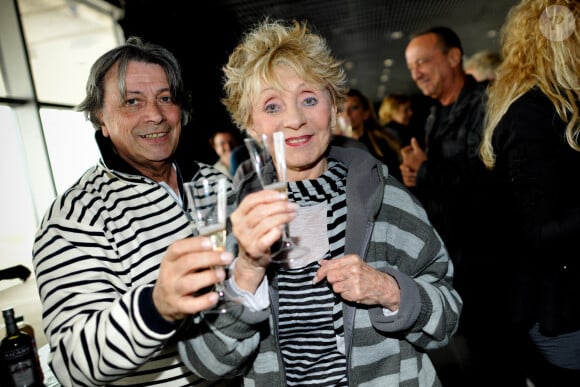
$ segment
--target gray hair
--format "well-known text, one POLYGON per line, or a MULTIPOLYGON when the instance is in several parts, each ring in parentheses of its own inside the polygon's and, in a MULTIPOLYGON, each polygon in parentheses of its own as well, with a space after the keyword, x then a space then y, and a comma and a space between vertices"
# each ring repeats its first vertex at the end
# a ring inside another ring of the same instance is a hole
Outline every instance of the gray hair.
POLYGON ((187 125, 191 116, 190 97, 184 86, 180 65, 175 56, 168 50, 161 46, 150 43, 144 43, 139 37, 129 37, 126 43, 107 52, 97 59, 91 68, 89 77, 86 86, 86 96, 82 102, 75 107, 76 111, 84 112, 85 118, 92 123, 96 130, 100 130, 102 124, 98 117, 100 112, 104 105, 104 79, 106 74, 114 65, 118 64, 118 90, 121 96, 126 96, 126 89, 125 76, 128 63, 134 61, 160 65, 164 70, 168 79, 171 94, 175 104, 180 106, 182 125, 187 125))

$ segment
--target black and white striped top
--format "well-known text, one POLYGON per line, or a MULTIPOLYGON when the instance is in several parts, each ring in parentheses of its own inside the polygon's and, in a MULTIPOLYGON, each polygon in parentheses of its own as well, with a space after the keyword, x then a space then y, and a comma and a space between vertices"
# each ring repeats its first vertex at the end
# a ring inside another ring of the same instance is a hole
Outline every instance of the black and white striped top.
MULTIPOLYGON (((344 353, 343 341, 342 312, 341 305, 325 281, 314 286, 311 281, 319 267, 318 261, 297 269, 280 269, 278 276, 279 318, 280 346, 286 368, 286 382, 288 386, 308 385, 347 386, 346 367, 346 359, 344 353)), ((346 208, 345 180, 347 171, 344 165, 335 161, 329 161, 329 170, 316 180, 308 180, 289 183, 289 199, 303 206, 309 206, 326 202, 327 214, 327 229, 330 242, 330 250, 326 255, 327 259, 344 255, 346 208)))
MULTIPOLYGON (((143 176, 110 170, 102 162, 88 170, 69 190, 55 200, 47 212, 37 232, 33 248, 33 262, 43 308, 43 324, 51 349, 49 363, 62 386, 124 385, 143 386, 207 386, 217 384, 199 378, 184 366, 175 347, 175 327, 162 320, 151 303, 151 289, 158 276, 160 263, 168 246, 175 240, 191 236, 193 231, 189 218, 174 196, 158 183, 143 176)), ((200 176, 222 175, 210 166, 200 164, 200 176)))

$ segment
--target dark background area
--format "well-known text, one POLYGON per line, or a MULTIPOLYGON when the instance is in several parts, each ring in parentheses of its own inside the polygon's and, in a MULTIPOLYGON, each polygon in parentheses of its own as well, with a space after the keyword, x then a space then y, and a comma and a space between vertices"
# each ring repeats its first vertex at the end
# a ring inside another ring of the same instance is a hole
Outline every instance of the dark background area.
POLYGON ((177 56, 182 65, 186 84, 191 91, 194 109, 192 122, 184 129, 180 154, 184 157, 207 162, 214 162, 216 157, 208 143, 209 136, 218 128, 228 127, 236 130, 220 101, 222 94, 222 67, 244 31, 265 17, 289 19, 308 20, 313 28, 326 38, 334 54, 344 61, 351 87, 360 89, 377 106, 384 95, 391 93, 405 93, 415 97, 414 125, 422 125, 428 100, 421 96, 410 77, 404 58, 404 49, 411 34, 434 25, 445 25, 454 29, 461 37, 466 57, 482 49, 499 50, 498 33, 508 11, 518 0, 313 0, 216 0, 205 2, 182 0, 108 0, 125 11, 120 23, 126 37, 136 35, 167 47, 177 56), (391 65, 384 64, 387 59, 391 65))
POLYGON ((144 0, 129 1, 124 5, 125 15, 120 23, 126 37, 134 35, 139 36, 145 40, 163 45, 174 53, 182 65, 184 80, 191 93, 193 108, 192 121, 182 130, 181 146, 178 152, 180 157, 212 163, 218 158, 209 144, 209 136, 218 128, 230 128, 237 132, 220 100, 222 94, 221 67, 226 63, 228 55, 235 46, 241 30, 234 18, 226 12, 216 3, 203 5, 203 12, 199 6, 200 2, 172 0, 166 1, 144 0))

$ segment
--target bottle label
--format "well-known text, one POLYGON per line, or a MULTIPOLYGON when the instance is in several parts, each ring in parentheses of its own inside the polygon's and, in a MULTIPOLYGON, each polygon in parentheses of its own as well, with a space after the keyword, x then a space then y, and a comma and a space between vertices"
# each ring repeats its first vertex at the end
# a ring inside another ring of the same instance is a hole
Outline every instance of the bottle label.
POLYGON ((9 371, 12 376, 13 381, 15 386, 33 386, 36 382, 34 372, 34 365, 31 359, 25 359, 23 360, 9 365, 9 371))
POLYGON ((12 360, 27 356, 30 352, 30 348, 28 347, 22 347, 20 348, 16 348, 9 351, 5 352, 4 356, 6 360, 12 360))

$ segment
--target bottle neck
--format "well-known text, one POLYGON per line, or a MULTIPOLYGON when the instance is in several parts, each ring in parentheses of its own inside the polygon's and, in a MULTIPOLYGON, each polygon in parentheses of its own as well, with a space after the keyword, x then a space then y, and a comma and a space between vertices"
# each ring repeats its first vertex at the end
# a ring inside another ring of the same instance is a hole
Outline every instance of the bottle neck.
POLYGON ((7 336, 12 337, 10 336, 15 336, 19 334, 19 332, 16 321, 14 317, 14 313, 12 309, 8 309, 3 311, 3 315, 5 323, 6 328, 7 336))

